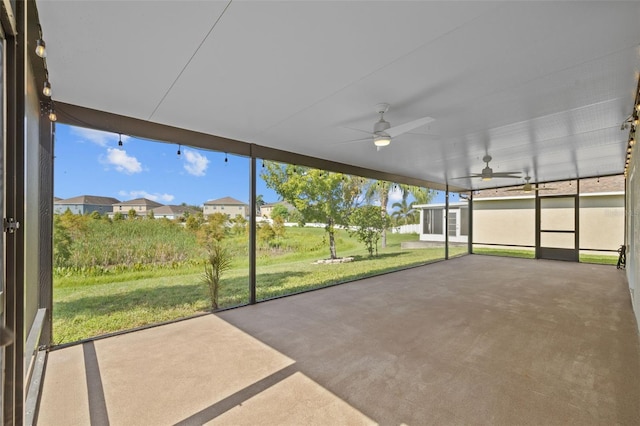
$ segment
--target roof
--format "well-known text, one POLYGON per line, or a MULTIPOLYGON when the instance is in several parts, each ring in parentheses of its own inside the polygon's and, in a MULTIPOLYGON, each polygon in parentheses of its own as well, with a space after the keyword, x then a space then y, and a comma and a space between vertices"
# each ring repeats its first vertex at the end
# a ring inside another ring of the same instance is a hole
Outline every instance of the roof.
POLYGON ((117 199, 112 197, 108 197, 89 195, 83 195, 65 199, 59 199, 54 201, 54 204, 59 204, 63 205, 70 204, 101 205, 108 206, 121 202, 117 199))
POLYGON ((247 204, 240 201, 231 197, 224 197, 215 200, 211 200, 204 203, 204 205, 242 205, 246 206, 247 204))
POLYGON ((194 214, 198 212, 197 210, 187 206, 177 205, 166 205, 158 207, 149 210, 153 211, 154 215, 182 215, 186 212, 191 213, 189 214, 194 214))
POLYGON ((139 206, 141 205, 153 208, 163 206, 163 204, 144 198, 139 198, 122 202, 120 202, 112 203, 115 204, 125 206, 139 206))

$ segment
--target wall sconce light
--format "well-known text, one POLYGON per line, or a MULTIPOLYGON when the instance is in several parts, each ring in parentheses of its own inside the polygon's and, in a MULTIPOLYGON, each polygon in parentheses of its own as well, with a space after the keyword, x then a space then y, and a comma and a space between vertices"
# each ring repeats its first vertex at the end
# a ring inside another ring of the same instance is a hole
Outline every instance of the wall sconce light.
POLYGON ((49 110, 48 117, 51 122, 56 122, 57 120, 57 114, 56 114, 54 109, 52 105, 49 110))
POLYGON ((40 57, 41 58, 45 58, 46 56, 46 45, 45 41, 41 38, 39 38, 36 42, 36 47, 35 51, 36 55, 40 57))

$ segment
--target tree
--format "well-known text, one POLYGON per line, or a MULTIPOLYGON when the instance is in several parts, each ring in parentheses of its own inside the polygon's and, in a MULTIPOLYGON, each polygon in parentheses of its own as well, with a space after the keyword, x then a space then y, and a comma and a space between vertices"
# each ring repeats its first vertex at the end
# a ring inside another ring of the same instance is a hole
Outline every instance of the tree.
POLYGON ((390 219, 388 215, 381 216, 379 206, 367 205, 356 208, 350 215, 350 224, 352 228, 349 232, 353 235, 355 234, 359 241, 364 243, 369 253, 369 256, 372 257, 375 249, 375 254, 377 257, 377 243, 380 239, 383 233, 390 225, 390 219))
POLYGON ((278 216, 273 218, 273 222, 272 227, 276 238, 280 238, 284 237, 286 228, 285 227, 284 223, 284 219, 282 216, 278 216))
POLYGON ((280 164, 272 162, 265 162, 265 167, 261 175, 267 186, 277 192, 281 198, 294 206, 300 215, 300 224, 311 222, 324 223, 326 231, 329 237, 329 252, 332 259, 337 258, 335 242, 335 233, 336 225, 346 225, 348 214, 360 193, 360 187, 356 179, 337 173, 298 166, 280 164))
POLYGON ((259 195, 256 195, 255 203, 256 209, 256 214, 259 214, 262 206, 265 204, 264 198, 262 194, 257 194, 259 195))
POLYGON ((155 219, 155 215, 153 211, 154 210, 150 210, 147 214, 147 218, 152 220, 155 219))
POLYGON ((186 221, 185 226, 187 230, 195 232, 199 229, 201 224, 199 222, 195 216, 191 215, 186 218, 186 221))
POLYGON ((245 217, 239 214, 233 218, 229 220, 232 226, 232 232, 236 235, 242 235, 246 233, 247 231, 247 224, 248 222, 245 217))
POLYGON ((265 222, 258 226, 257 232, 258 240, 262 243, 268 246, 275 237, 276 236, 275 232, 273 228, 270 224, 265 222))
POLYGON ((59 267, 66 266, 68 261, 71 256, 71 251, 72 239, 68 231, 62 222, 59 215, 54 215, 53 226, 53 254, 54 266, 59 267))
POLYGON ((197 237, 198 242, 210 252, 212 251, 216 244, 220 242, 226 235, 227 229, 226 225, 228 218, 224 213, 213 213, 207 217, 208 221, 198 228, 197 237))
POLYGON ((130 220, 132 220, 136 218, 137 216, 137 211, 136 213, 135 209, 131 208, 128 212, 127 214, 127 218, 130 220))
POLYGON ((124 220, 124 217, 122 213, 120 212, 116 212, 114 215, 113 220, 116 221, 124 220))
MULTIPOLYGON (((387 215, 387 210, 389 198, 389 192, 393 189, 394 185, 386 181, 370 181, 365 191, 365 199, 369 201, 378 200, 380 204, 379 213, 384 222, 387 215)), ((383 229, 381 237, 381 247, 386 249, 386 229, 383 229)))
POLYGON ((409 204, 406 197, 403 193, 403 197, 401 201, 392 204, 392 208, 395 209, 392 214, 392 215, 396 220, 398 224, 401 222, 406 225, 407 224, 414 219, 414 211, 413 206, 409 204))
POLYGON ((436 191, 422 187, 414 186, 402 186, 413 196, 414 200, 413 204, 429 204, 436 195, 436 191))
POLYGON ((271 215, 271 218, 275 220, 276 218, 280 218, 284 221, 283 222, 287 220, 289 217, 289 211, 286 206, 285 206, 281 204, 278 204, 273 207, 271 215))
POLYGON ((93 211, 89 216, 94 220, 101 220, 102 218, 101 214, 97 211, 93 211))

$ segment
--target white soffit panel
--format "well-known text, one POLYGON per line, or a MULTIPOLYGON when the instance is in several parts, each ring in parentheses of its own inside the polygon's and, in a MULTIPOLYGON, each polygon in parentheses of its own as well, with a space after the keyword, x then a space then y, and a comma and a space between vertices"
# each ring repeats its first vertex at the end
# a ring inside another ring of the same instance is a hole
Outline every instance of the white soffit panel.
MULTIPOLYGON (((622 172, 627 134, 619 129, 632 110, 640 64, 640 2, 334 2, 48 1, 37 2, 49 54, 47 60, 56 100, 341 162, 439 182, 481 171, 483 154, 491 153, 493 171, 528 170, 538 180, 551 180, 622 172), (392 105, 385 117, 393 126, 429 115, 437 121, 395 139, 389 147, 377 152, 370 142, 341 143, 365 136, 378 118, 373 107, 382 101, 392 105)), ((496 182, 455 180, 453 184, 492 188, 496 182)))

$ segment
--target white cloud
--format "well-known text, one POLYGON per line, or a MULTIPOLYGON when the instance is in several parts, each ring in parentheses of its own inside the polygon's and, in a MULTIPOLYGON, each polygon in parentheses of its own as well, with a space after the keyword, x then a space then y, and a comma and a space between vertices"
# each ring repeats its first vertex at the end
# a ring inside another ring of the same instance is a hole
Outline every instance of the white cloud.
MULTIPOLYGON (((115 133, 108 132, 92 129, 76 127, 72 127, 72 132, 80 137, 82 141, 88 141, 93 143, 102 147, 106 147, 110 145, 116 146, 119 139, 119 135, 115 133)), ((122 135, 122 141, 125 142, 130 138, 126 135, 122 135)))
POLYGON ((402 200, 402 192, 399 186, 395 185, 394 185, 389 193, 389 204, 394 204, 392 203, 398 202, 402 200))
POLYGON ((204 176, 207 168, 210 161, 203 155, 195 151, 187 149, 184 149, 183 155, 185 160, 184 169, 190 174, 194 176, 204 176))
POLYGON ((112 148, 107 148, 107 154, 106 159, 103 159, 103 162, 109 165, 115 166, 116 170, 127 174, 131 174, 138 173, 142 171, 142 165, 135 157, 127 155, 126 151, 122 149, 112 148))
POLYGON ((132 199, 139 198, 146 198, 150 200, 155 201, 170 202, 174 200, 175 196, 167 193, 162 194, 158 193, 150 193, 146 191, 142 190, 138 190, 124 191, 119 191, 119 196, 132 199))

